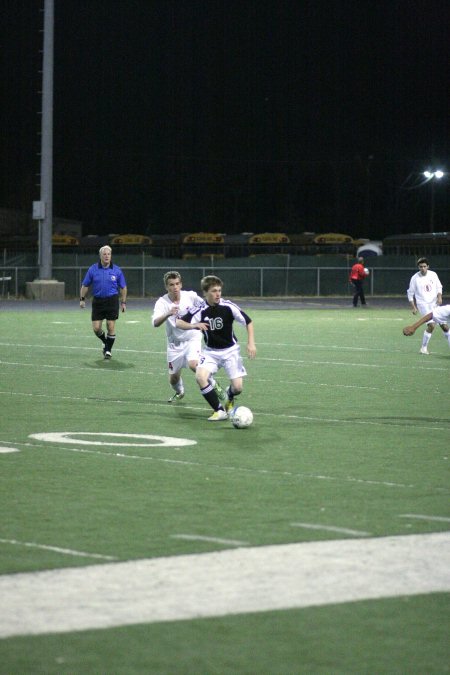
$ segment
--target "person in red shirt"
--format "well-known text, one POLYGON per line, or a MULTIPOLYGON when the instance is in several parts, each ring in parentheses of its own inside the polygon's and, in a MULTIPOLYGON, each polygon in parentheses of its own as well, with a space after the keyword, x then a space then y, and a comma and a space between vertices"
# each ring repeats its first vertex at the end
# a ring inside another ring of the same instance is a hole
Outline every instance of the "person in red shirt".
POLYGON ((368 274, 364 266, 364 258, 359 257, 356 263, 352 266, 349 279, 353 285, 355 290, 353 298, 353 306, 357 308, 359 298, 362 306, 366 305, 365 295, 364 294, 363 283, 365 279, 368 274))

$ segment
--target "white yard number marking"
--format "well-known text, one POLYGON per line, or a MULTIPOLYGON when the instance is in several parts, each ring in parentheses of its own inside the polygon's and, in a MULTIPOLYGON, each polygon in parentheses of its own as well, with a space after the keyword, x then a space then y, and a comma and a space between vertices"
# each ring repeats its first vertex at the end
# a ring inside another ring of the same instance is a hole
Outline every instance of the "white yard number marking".
POLYGON ((39 433, 30 435, 31 438, 48 442, 84 445, 94 445, 98 446, 102 445, 126 447, 175 447, 194 445, 198 443, 195 440, 165 436, 142 434, 112 433, 93 432, 53 432, 49 433, 39 433), (105 440, 82 440, 78 438, 71 438, 80 436, 101 437, 105 440), (125 442, 115 442, 108 440, 109 437, 126 439, 130 439, 125 442))

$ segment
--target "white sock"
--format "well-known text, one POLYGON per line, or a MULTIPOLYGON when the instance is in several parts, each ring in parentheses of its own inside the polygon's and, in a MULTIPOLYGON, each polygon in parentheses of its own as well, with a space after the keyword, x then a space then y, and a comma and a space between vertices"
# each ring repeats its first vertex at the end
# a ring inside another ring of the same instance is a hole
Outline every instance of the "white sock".
POLYGON ((423 335, 422 342, 422 346, 426 348, 432 336, 432 334, 425 330, 423 335))
POLYGON ((175 392, 179 394, 184 393, 184 384, 182 378, 180 378, 180 380, 174 385, 172 385, 172 389, 173 388, 175 392))

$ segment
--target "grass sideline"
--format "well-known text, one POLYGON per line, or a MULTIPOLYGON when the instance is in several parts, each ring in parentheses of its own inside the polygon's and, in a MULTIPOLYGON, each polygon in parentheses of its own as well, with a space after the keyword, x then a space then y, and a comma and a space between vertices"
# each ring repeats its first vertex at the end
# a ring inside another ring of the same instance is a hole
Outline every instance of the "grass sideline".
MULTIPOLYGON (((249 430, 234 430, 230 423, 207 423, 208 411, 189 372, 184 375, 187 393, 181 405, 169 406, 164 330, 150 327, 151 305, 129 310, 117 323, 117 340, 111 362, 102 361, 100 345, 91 332, 89 313, 66 308, 3 312, 0 326, 2 413, 0 448, 14 448, 19 452, 0 452, 2 525, 0 529, 0 573, 6 575, 96 564, 91 554, 118 561, 223 551, 237 541, 253 547, 354 537, 359 532, 375 537, 448 531, 448 436, 450 427, 448 385, 450 354, 447 342, 435 331, 427 358, 419 355, 420 337, 403 338, 401 328, 412 320, 408 308, 247 309, 255 321, 258 358, 246 364, 249 373, 241 402, 254 410, 255 422, 249 430), (103 433, 169 436, 194 440, 196 445, 136 447, 136 438, 124 446, 112 446, 120 437, 94 436, 103 433), (103 445, 52 443, 30 438, 31 433, 71 432, 75 438, 103 445), (311 527, 292 527, 299 522, 311 527)), ((448 594, 436 593, 304 608, 49 635, 12 637, 0 641, 0 673, 223 673, 448 673, 448 594)), ((237 327, 243 345, 246 337, 237 327)))

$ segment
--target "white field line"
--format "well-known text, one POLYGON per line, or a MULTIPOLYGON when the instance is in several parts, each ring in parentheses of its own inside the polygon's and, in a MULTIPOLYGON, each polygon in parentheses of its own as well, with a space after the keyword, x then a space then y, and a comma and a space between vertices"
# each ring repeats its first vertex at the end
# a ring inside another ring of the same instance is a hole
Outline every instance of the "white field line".
MULTIPOLYGON (((395 349, 397 350, 366 347, 357 347, 353 345, 323 345, 315 343, 301 343, 259 342, 258 340, 258 345, 273 348, 277 348, 312 349, 335 350, 348 352, 355 351, 353 352, 398 353, 404 353, 403 349, 395 349)), ((84 346, 76 345, 72 346, 65 344, 54 344, 53 347, 60 349, 96 351, 100 351, 100 346, 84 346)), ((43 345, 39 344, 35 345, 24 343, 14 343, 0 342, 0 346, 19 348, 22 347, 27 349, 34 346, 44 349, 49 349, 49 345, 43 345)), ((147 349, 143 350, 138 350, 127 348, 126 349, 118 347, 117 350, 123 353, 129 352, 132 353, 166 353, 147 349)), ((46 337, 50 339, 54 338, 54 335, 50 334, 46 337)), ((92 336, 80 336, 87 338, 92 341, 92 336)))
MULTIPOLYGON (((379 391, 383 388, 379 387, 357 384, 346 384, 323 382, 312 382, 305 380, 299 380, 297 379, 291 380, 284 379, 278 383, 283 384, 291 384, 332 388, 338 388, 364 390, 379 391)), ((84 371, 92 372, 92 368, 83 366, 77 367, 60 364, 34 364, 22 362, 8 362, 0 360, 0 365, 18 367, 33 368, 40 371, 56 369, 61 370, 67 370, 84 371)), ((133 375, 141 375, 148 376, 149 374, 163 376, 160 369, 149 369, 144 371, 134 370, 133 375)), ((402 393, 411 390, 404 387, 392 387, 389 391, 402 393)), ((256 378, 258 383, 265 382, 270 382, 273 387, 274 381, 273 379, 256 378)), ((441 393, 438 388, 433 391, 437 394, 441 393)), ((118 372, 123 373, 123 370, 118 372)))
MULTIPOLYGON (((308 359, 303 360, 297 359, 258 357, 258 361, 269 361, 279 363, 288 363, 289 365, 310 366, 325 366, 323 365, 332 366, 354 367, 357 368, 362 367, 383 370, 387 369, 392 372, 392 364, 374 364, 350 362, 330 361, 320 360, 316 361, 308 359)), ((427 370, 448 371, 448 368, 422 366, 422 363, 419 367, 411 365, 409 366, 404 366, 396 364, 395 368, 399 370, 427 370)))
MULTIPOLYGON (((345 424, 367 426, 380 426, 384 428, 405 428, 424 429, 430 431, 443 431, 448 433, 450 426, 433 426, 418 424, 412 425, 409 419, 403 423, 387 423, 365 419, 347 419, 318 417, 293 414, 272 413, 268 412, 258 412, 256 416, 273 417, 280 419, 292 419, 303 421, 319 423, 345 424)), ((50 394, 27 392, 16 392, 5 390, 0 390, 0 395, 15 396, 21 396, 31 398, 40 398, 60 400, 68 400, 88 402, 104 403, 108 405, 113 404, 123 405, 129 403, 125 400, 94 396, 88 396, 79 397, 68 395, 50 394)), ((183 409, 188 410, 192 410, 205 411, 204 406, 200 406, 184 405, 183 409)), ((161 406, 167 410, 167 401, 151 402, 151 406, 161 406)), ((436 423, 442 424, 442 419, 437 418, 436 423)), ((148 406, 149 402, 142 402, 141 405, 148 406)), ((134 402, 135 407, 139 405, 139 402, 134 402)), ((149 370, 145 375, 149 375, 149 370)))
POLYGON ((298 527, 306 529, 315 530, 321 530, 329 532, 333 532, 341 534, 347 534, 353 536, 362 537, 366 537, 371 536, 369 532, 362 531, 346 528, 334 526, 327 526, 319 524, 306 523, 298 522, 294 522, 289 524, 293 527, 298 527))
MULTIPOLYGON (((400 348, 394 349, 390 348, 388 349, 368 347, 359 347, 347 344, 342 344, 330 345, 326 344, 290 342, 286 343, 274 342, 262 342, 258 341, 258 345, 262 347, 277 348, 311 349, 328 351, 331 350, 347 352, 382 353, 393 353, 404 354, 405 350, 400 348)), ((60 349, 97 351, 101 348, 98 346, 79 346, 81 345, 71 346, 66 344, 62 345, 57 344, 53 346, 60 349)), ((115 351, 119 351, 122 353, 143 353, 145 354, 164 353, 166 352, 146 349, 140 350, 125 348, 115 347, 115 351)), ((35 345, 24 343, 4 343, 0 342, 0 346, 12 347, 17 348, 22 347, 27 349, 35 345)), ((50 345, 43 345, 37 344, 36 347, 44 349, 48 349, 50 345)), ((53 335, 48 335, 49 340, 55 337, 53 335)), ((81 336, 86 337, 91 340, 91 336, 81 336)))
MULTIPOLYGON (((72 346, 65 344, 38 344, 16 343, 12 343, 0 342, 0 346, 16 348, 23 348, 27 349, 32 348, 48 350, 50 349, 55 350, 57 349, 62 350, 74 350, 79 352, 84 351, 92 352, 93 351, 101 353, 101 343, 97 346, 84 346, 76 345, 72 346)), ((134 349, 126 348, 128 349, 123 349, 115 347, 114 352, 137 354, 160 354, 167 355, 165 350, 134 349)))
MULTIPOLYGON (((284 379, 278 384, 293 384, 298 386, 319 387, 325 387, 328 389, 337 389, 375 391, 381 391, 383 387, 358 384, 347 384, 324 382, 312 382, 307 380, 291 379, 284 379)), ((8 362, 0 360, 0 365, 24 367, 28 368, 32 367, 37 370, 42 371, 46 369, 51 370, 71 370, 92 372, 92 368, 83 366, 77 367, 60 364, 33 364, 21 362, 8 362)), ((141 375, 146 376, 153 375, 159 377, 166 377, 166 373, 162 373, 160 369, 149 369, 144 371, 134 370, 133 376, 141 375)), ((1 392, 1 394, 7 393, 9 394, 29 396, 51 396, 47 394, 25 393, 6 391, 1 392)), ((412 389, 403 387, 390 386, 389 391, 392 392, 403 393, 412 389)), ((264 383, 268 382, 273 386, 275 382, 273 379, 258 378, 252 378, 258 383, 264 383)), ((434 389, 429 388, 428 392, 438 395, 445 393, 435 386, 434 389)), ((75 401, 81 399, 73 397, 75 401)), ((87 400, 85 396, 80 400, 87 400)), ((124 371, 111 371, 122 373, 124 371)), ((68 396, 64 398, 72 398, 68 396)))
MULTIPOLYGON (((386 487, 407 489, 416 487, 416 485, 385 481, 381 481, 344 476, 321 475, 297 472, 283 471, 276 471, 265 469, 256 469, 252 467, 247 467, 211 464, 198 461, 178 459, 145 455, 127 454, 123 453, 72 447, 63 445, 52 444, 45 447, 37 444, 20 442, 15 445, 27 448, 64 451, 101 456, 107 458, 115 458, 129 460, 151 461, 171 465, 195 466, 204 469, 213 470, 219 472, 231 472, 244 473, 255 476, 272 476, 289 477, 295 480, 317 480, 347 483, 347 482, 386 487)), ((433 486, 425 486, 435 492, 448 491, 447 487, 433 486)))
MULTIPOLYGON (((312 382, 307 380, 291 379, 289 377, 283 378, 283 382, 277 382, 276 384, 303 386, 312 387, 321 387, 329 389, 336 389, 372 391, 377 392, 386 390, 386 387, 355 384, 344 384, 335 382, 331 383, 325 382, 312 382)), ((442 389, 433 382, 428 389, 428 394, 442 395, 446 395, 448 391, 448 387, 443 382, 442 389)), ((388 384, 390 394, 397 393, 402 394, 406 392, 410 393, 414 391, 411 387, 403 386, 396 386, 388 384)), ((258 378, 256 383, 269 383, 272 387, 275 383, 273 379, 258 378)), ((416 389, 418 394, 420 389, 416 389)))
MULTIPOLYGON (((8 362, 0 360, 0 365, 19 367, 24 367, 28 369, 33 368, 38 371, 53 370, 75 370, 76 372, 85 371, 92 373, 93 371, 92 367, 80 366, 75 367, 62 364, 42 364, 22 362, 8 362)), ((143 371, 134 370, 132 375, 145 375, 143 376, 153 375, 162 377, 163 375, 166 376, 166 373, 162 373, 161 369, 149 368, 143 371)), ((110 369, 110 376, 115 372, 119 373, 123 375, 124 371, 122 370, 115 371, 110 369)), ((103 360, 103 357, 99 356, 99 360, 103 360)))
POLYGON ((312 343, 294 343, 264 342, 258 341, 258 346, 266 346, 272 349, 281 347, 283 348, 306 349, 314 349, 327 351, 332 350, 348 352, 358 352, 381 353, 396 353, 403 354, 405 353, 403 349, 388 349, 365 347, 359 347, 352 345, 345 344, 331 345, 312 343))
POLYGON ((331 541, 236 549, 210 553, 138 560, 40 572, 5 575, 0 577, 0 637, 69 632, 145 623, 164 622, 299 608, 363 600, 446 592, 450 591, 450 533, 331 541))
POLYGON ((450 517, 435 516, 416 514, 399 514, 398 518, 399 517, 402 518, 417 519, 429 521, 444 522, 449 522, 450 524, 450 517))
POLYGON ((52 551, 69 555, 74 556, 91 558, 95 559, 110 560, 117 560, 117 557, 105 555, 80 551, 53 546, 35 543, 36 542, 24 542, 12 539, 12 540, 0 538, 0 543, 18 546, 30 547, 39 549, 52 551))
MULTIPOLYGON (((391 364, 370 364, 358 362, 343 361, 345 362, 292 358, 276 358, 259 356, 257 361, 263 361, 274 362, 282 364, 288 364, 291 366, 337 366, 361 368, 362 367, 383 370, 387 369, 392 370, 391 364)), ((396 369, 412 371, 410 370, 416 370, 447 371, 448 369, 444 367, 426 365, 431 360, 423 361, 417 361, 421 365, 415 366, 411 364, 403 366, 396 364, 396 369)), ((120 353, 123 357, 126 353, 135 354, 165 354, 165 352, 158 350, 152 350, 122 349, 116 346, 113 353, 120 353)), ((99 352, 100 359, 100 347, 86 347, 63 345, 51 345, 51 349, 73 350, 80 351, 99 352)), ((29 349, 44 349, 48 351, 50 345, 3 343, 0 342, 0 346, 17 348, 22 347, 29 349)), ((294 346, 299 349, 304 348, 309 348, 315 346, 299 345, 294 346)), ((33 366, 38 364, 28 363, 18 364, 16 365, 33 366)), ((393 350, 384 350, 390 354, 393 350)), ((381 350, 373 350, 378 352, 381 350)))
MULTIPOLYGON (((140 455, 89 449, 85 448, 76 448, 64 445, 55 444, 43 446, 34 443, 9 441, 4 440, 3 443, 13 443, 18 446, 27 449, 68 451, 85 454, 89 454, 112 458, 131 460, 152 461, 167 464, 194 466, 209 470, 244 473, 256 476, 262 475, 286 477, 303 480, 318 480, 379 486, 390 488, 400 488, 404 489, 417 488, 416 484, 407 484, 390 481, 383 481, 359 478, 351 476, 338 476, 286 471, 277 471, 260 468, 220 465, 197 461, 145 455, 140 455)), ((436 492, 448 492, 448 488, 444 486, 420 486, 436 492)))
POLYGON ((250 544, 248 542, 230 539, 219 538, 215 537, 205 536, 193 534, 174 534, 170 537, 172 538, 193 541, 202 541, 216 543, 225 545, 236 546, 247 546, 250 544))

